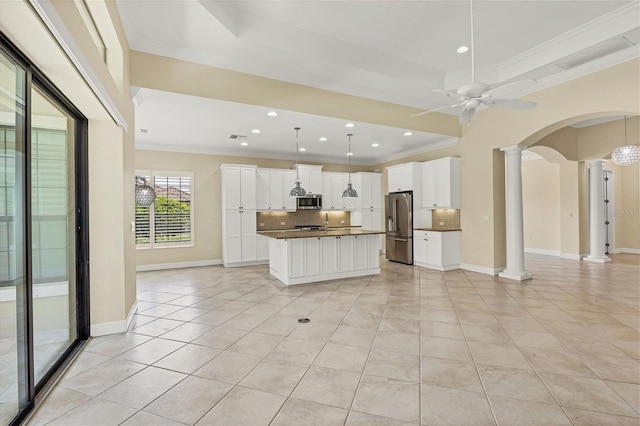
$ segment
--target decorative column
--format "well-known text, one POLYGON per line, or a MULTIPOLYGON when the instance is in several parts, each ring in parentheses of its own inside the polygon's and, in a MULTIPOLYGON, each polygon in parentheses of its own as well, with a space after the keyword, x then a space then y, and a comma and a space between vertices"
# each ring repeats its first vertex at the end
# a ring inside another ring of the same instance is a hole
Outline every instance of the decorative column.
POLYGON ((522 151, 527 147, 524 145, 514 145, 501 148, 505 155, 506 163, 506 244, 507 251, 506 255, 507 265, 506 269, 499 274, 500 277, 521 281, 533 278, 524 268, 524 247, 523 214, 522 177, 521 169, 522 159, 522 151))
POLYGON ((611 260, 605 253, 605 242, 606 238, 605 234, 604 201, 604 189, 603 166, 604 160, 599 159, 587 161, 589 173, 589 255, 583 259, 586 261, 601 263, 610 262, 611 260))

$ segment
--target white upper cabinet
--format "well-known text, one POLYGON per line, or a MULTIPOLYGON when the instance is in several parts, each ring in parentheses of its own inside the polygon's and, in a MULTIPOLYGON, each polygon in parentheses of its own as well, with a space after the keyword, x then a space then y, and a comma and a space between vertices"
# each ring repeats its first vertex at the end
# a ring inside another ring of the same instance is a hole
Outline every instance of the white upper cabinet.
POLYGON ((295 184, 296 174, 294 170, 283 170, 283 197, 285 209, 288 211, 296 211, 297 207, 296 198, 289 195, 295 184))
POLYGON ((423 163, 423 202, 422 207, 429 209, 456 209, 460 208, 460 159, 456 157, 448 157, 430 161, 423 163))
POLYGON ((357 209, 374 208, 382 208, 382 173, 374 173, 360 172, 352 175, 352 181, 354 189, 358 192, 358 197, 356 205, 357 209))
POLYGON ((222 177, 222 196, 225 209, 256 209, 256 166, 232 165, 221 165, 222 177))
POLYGON ((411 162, 389 167, 387 168, 388 174, 388 192, 417 191, 422 188, 420 187, 422 168, 421 163, 411 162))
POLYGON ((356 206, 357 198, 342 197, 343 191, 347 188, 348 180, 348 173, 330 172, 326 172, 322 174, 323 178, 323 186, 322 190, 323 200, 323 210, 355 210, 356 206))
MULTIPOLYGON (((301 186, 305 189, 307 193, 312 194, 322 194, 323 189, 322 172, 322 166, 313 165, 309 165, 299 164, 298 167, 299 176, 301 181, 301 186)), ((290 187, 293 188, 293 183, 290 187)))
POLYGON ((295 198, 289 197, 289 193, 294 184, 295 178, 295 172, 290 170, 270 169, 260 169, 257 170, 256 179, 256 195, 257 209, 268 211, 296 210, 295 198))

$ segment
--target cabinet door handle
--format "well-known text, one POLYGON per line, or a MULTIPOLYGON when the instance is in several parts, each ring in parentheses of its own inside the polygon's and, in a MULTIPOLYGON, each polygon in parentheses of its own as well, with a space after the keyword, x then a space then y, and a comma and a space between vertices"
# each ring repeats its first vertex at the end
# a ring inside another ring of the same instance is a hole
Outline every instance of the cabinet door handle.
POLYGON ((433 206, 437 206, 437 204, 433 204, 433 206))
POLYGON ((429 240, 425 238, 424 241, 428 241, 429 240))

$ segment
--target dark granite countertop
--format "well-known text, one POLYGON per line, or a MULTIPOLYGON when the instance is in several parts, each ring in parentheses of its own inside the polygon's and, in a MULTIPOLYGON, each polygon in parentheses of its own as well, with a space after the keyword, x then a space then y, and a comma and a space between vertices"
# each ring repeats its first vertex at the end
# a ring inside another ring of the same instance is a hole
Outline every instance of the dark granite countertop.
POLYGON ((327 237, 348 236, 370 235, 385 234, 385 232, 383 231, 368 230, 359 228, 343 228, 339 229, 331 229, 314 231, 292 230, 264 231, 257 232, 257 234, 271 238, 278 239, 307 238, 327 237))
POLYGON ((461 229, 457 228, 458 229, 453 228, 449 229, 431 228, 416 228, 413 230, 421 231, 440 232, 444 232, 461 231, 461 229))

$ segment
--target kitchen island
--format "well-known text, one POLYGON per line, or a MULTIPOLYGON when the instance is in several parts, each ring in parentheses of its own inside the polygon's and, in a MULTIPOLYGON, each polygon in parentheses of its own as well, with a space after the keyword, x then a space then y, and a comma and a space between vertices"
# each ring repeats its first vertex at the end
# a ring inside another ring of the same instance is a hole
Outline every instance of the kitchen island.
POLYGON ((357 228, 347 228, 345 229, 311 230, 290 230, 259 232, 258 234, 269 237, 269 261, 270 273, 284 283, 290 285, 361 276, 380 274, 379 257, 379 237, 384 231, 365 230, 357 228))

